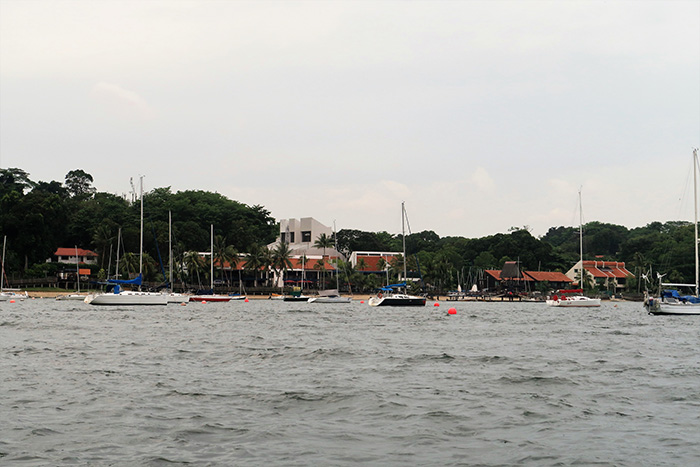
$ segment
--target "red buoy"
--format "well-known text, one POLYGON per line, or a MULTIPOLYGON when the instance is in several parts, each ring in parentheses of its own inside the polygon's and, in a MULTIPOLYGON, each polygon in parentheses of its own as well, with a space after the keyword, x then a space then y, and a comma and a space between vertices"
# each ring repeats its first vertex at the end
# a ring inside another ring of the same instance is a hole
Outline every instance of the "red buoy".
POLYGON ((456 310, 455 308, 451 308, 448 310, 448 314, 456 314, 456 310))
POLYGON ((16 300, 12 299, 11 298, 10 303, 15 303, 15 301, 16 300))
POLYGON ((248 302, 249 300, 247 298, 243 301, 245 302, 248 302))
POLYGON ((435 302, 434 305, 434 307, 438 307, 441 305, 437 302, 435 302))
POLYGON ((361 300, 360 303, 363 304, 364 304, 364 300, 361 300))

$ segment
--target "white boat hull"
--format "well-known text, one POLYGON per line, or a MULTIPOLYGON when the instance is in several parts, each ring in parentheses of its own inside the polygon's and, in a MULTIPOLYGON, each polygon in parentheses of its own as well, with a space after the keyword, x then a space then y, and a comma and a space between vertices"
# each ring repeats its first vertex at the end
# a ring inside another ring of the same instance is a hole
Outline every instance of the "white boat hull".
POLYGON ((668 301, 656 298, 645 300, 645 306, 650 314, 659 315, 700 315, 700 304, 680 301, 668 301))
POLYGON ((56 300, 61 301, 84 301, 88 295, 86 294, 80 294, 74 293, 76 294, 71 294, 61 295, 56 297, 56 300))
POLYGON ((190 296, 189 299, 190 302, 228 302, 233 298, 229 296, 219 295, 196 295, 194 296, 190 296))
POLYGON ((119 293, 110 293, 89 295, 85 298, 85 302, 94 305, 117 306, 152 305, 167 305, 168 301, 167 296, 163 294, 150 292, 126 291, 122 291, 119 293))
POLYGON ((547 300, 546 303, 549 306, 557 307, 574 308, 597 307, 601 307, 601 303, 600 299, 596 299, 583 296, 572 296, 565 299, 547 300))
POLYGON ((308 299, 308 303, 351 303, 352 299, 349 297, 344 297, 340 296, 334 297, 330 297, 313 297, 308 299))

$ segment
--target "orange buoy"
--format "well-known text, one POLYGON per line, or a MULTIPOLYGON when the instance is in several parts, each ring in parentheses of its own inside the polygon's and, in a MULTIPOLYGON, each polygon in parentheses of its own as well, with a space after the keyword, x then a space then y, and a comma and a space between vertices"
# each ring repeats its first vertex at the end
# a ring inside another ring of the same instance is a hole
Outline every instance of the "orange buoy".
POLYGON ((182 301, 181 306, 186 306, 186 304, 187 303, 183 302, 182 301))
POLYGON ((456 314, 456 310, 455 308, 451 308, 448 310, 448 314, 456 314))
POLYGON ((10 303, 15 303, 15 301, 16 300, 12 299, 11 298, 10 303))
POLYGON ((243 301, 245 302, 248 302, 249 300, 247 298, 243 301))
POLYGON ((202 300, 201 302, 202 304, 206 304, 208 302, 206 300, 202 300))

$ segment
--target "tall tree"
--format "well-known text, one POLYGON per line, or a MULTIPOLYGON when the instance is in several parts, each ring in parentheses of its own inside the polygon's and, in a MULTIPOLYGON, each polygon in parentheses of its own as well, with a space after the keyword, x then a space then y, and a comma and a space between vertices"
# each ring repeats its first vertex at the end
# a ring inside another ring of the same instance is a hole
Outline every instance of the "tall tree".
POLYGON ((80 169, 69 171, 65 178, 65 185, 70 195, 75 198, 84 199, 91 197, 96 193, 96 189, 92 185, 94 179, 90 174, 80 169))

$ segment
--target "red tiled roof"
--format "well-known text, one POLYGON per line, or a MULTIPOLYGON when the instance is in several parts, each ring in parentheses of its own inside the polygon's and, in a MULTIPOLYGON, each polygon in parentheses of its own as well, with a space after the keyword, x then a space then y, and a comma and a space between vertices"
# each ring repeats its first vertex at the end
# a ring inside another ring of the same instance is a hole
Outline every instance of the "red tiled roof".
MULTIPOLYGON (((500 281, 504 279, 501 279, 501 270, 485 270, 486 273, 492 276, 495 280, 500 281)), ((527 276, 526 274, 522 279, 509 279, 507 280, 524 281, 530 281, 534 280, 532 278, 527 276)))
POLYGON ((603 261, 583 261, 583 267, 595 278, 625 278, 629 276, 633 276, 633 274, 625 268, 625 262, 603 261))
POLYGON ((551 282, 565 282, 569 283, 574 282, 564 274, 560 272, 538 271, 525 271, 525 274, 529 276, 534 280, 540 282, 546 281, 551 282))
MULTIPOLYGON (((54 256, 63 256, 76 257, 76 248, 64 248, 60 247, 62 248, 58 248, 54 254, 54 256)), ((87 250, 79 248, 77 250, 78 256, 82 256, 97 257, 98 255, 94 252, 90 250, 87 250)))
POLYGON ((374 272, 383 271, 379 267, 379 263, 380 259, 384 259, 385 263, 391 263, 392 258, 396 255, 374 255, 370 256, 357 256, 358 263, 361 258, 365 262, 365 267, 361 268, 357 267, 359 271, 370 272, 374 272))

